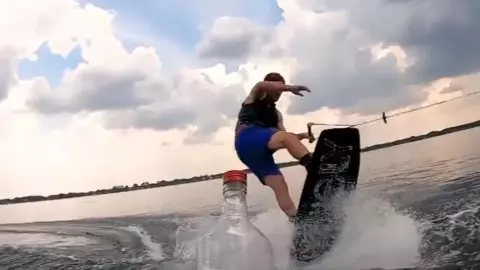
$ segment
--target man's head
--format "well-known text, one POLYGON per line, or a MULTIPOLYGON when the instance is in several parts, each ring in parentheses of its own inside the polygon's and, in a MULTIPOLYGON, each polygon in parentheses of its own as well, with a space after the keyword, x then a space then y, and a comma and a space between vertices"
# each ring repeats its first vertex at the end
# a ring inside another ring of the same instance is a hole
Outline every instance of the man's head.
MULTIPOLYGON (((283 84, 285 84, 285 81, 282 75, 278 73, 274 72, 270 72, 272 73, 268 73, 264 78, 264 81, 277 82, 283 84)), ((267 98, 268 98, 274 102, 278 101, 282 93, 280 92, 278 93, 271 93, 267 94, 267 98)))

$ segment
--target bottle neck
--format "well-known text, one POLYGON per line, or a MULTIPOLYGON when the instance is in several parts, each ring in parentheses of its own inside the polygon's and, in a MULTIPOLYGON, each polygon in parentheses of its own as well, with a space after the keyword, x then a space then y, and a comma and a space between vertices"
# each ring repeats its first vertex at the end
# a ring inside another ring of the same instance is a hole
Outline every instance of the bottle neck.
POLYGON ((245 183, 237 181, 231 182, 223 184, 223 191, 224 201, 222 209, 222 214, 225 216, 242 216, 246 217, 247 213, 246 198, 247 188, 245 183))

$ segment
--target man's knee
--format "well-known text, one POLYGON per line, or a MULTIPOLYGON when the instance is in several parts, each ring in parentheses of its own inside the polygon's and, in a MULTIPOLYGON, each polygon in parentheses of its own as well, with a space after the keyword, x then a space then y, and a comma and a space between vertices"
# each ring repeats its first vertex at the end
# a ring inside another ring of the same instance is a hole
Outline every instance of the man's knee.
POLYGON ((285 142, 287 140, 297 139, 297 137, 294 133, 283 131, 278 131, 273 134, 268 143, 268 145, 269 149, 274 150, 278 150, 286 147, 285 142))

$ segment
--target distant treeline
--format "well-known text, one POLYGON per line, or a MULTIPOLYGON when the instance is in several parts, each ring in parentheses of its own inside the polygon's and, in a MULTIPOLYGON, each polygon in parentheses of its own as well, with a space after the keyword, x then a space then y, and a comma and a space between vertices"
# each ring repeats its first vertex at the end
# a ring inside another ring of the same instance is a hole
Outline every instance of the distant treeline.
MULTIPOLYGON (((100 189, 95 191, 83 192, 75 192, 56 194, 57 195, 43 196, 34 195, 32 196, 18 197, 11 199, 6 199, 0 200, 0 204, 8 204, 32 202, 38 201, 53 200, 78 197, 115 193, 130 191, 160 187, 185 184, 204 181, 221 178, 223 173, 218 173, 218 174, 198 176, 189 178, 177 179, 168 181, 164 180, 158 181, 154 183, 144 182, 141 184, 134 184, 131 186, 126 185, 124 186, 115 186, 109 189, 100 189)), ((464 130, 474 128, 480 126, 480 120, 462 125, 447 128, 440 131, 433 131, 423 135, 415 136, 386 143, 370 146, 362 149, 361 152, 366 152, 394 146, 439 136, 464 130)), ((281 168, 298 165, 298 161, 292 161, 278 164, 281 168)), ((250 174, 248 169, 242 170, 250 174)))

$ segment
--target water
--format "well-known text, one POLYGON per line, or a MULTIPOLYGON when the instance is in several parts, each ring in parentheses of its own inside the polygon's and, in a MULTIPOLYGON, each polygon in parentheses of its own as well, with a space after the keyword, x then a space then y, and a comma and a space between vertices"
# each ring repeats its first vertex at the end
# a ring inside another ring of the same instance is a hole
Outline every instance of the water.
MULTIPOLYGON (((350 269, 434 267, 456 265, 468 270, 480 265, 480 197, 480 129, 473 129, 436 138, 362 154, 362 161, 358 191, 341 203, 347 214, 346 223, 339 240, 323 262, 312 264, 308 269, 350 269)), ((187 261, 193 257, 191 246, 195 235, 190 233, 214 222, 222 200, 220 180, 124 193, 54 201, 0 206, 0 257, 0 269, 191 269, 187 261)), ((271 191, 262 186, 249 175, 249 192, 247 198, 255 223, 274 245, 274 254, 278 269, 288 269, 289 224, 277 207, 271 191)), ((298 201, 305 174, 300 166, 283 169, 288 178, 293 198, 298 201)))

